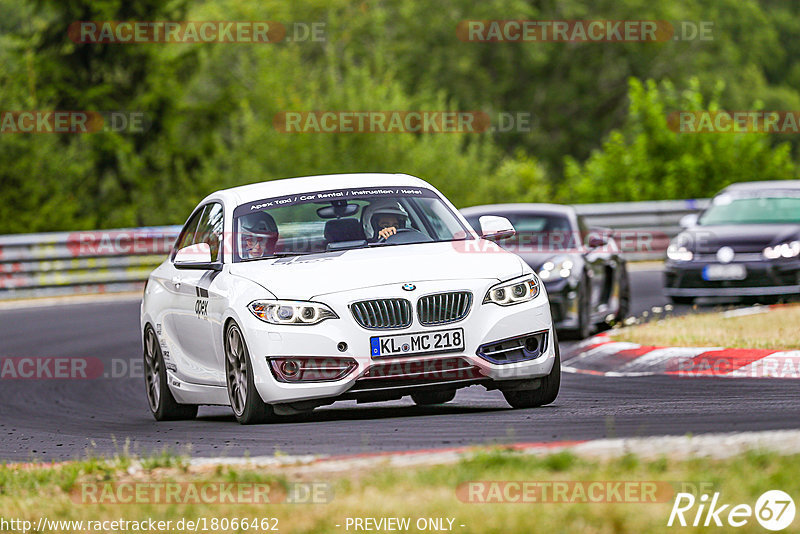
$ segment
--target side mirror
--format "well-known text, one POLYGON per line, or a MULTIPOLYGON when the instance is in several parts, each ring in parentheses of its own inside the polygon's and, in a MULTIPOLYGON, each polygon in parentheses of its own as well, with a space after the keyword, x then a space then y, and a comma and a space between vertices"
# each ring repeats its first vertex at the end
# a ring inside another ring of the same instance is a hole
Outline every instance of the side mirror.
POLYGON ((696 226, 699 218, 699 214, 695 213, 691 213, 681 217, 679 221, 679 225, 684 229, 689 228, 696 226))
POLYGON ((173 261, 176 268, 181 269, 221 270, 221 263, 212 262, 211 251, 209 244, 205 243, 200 243, 188 246, 177 251, 173 261))
POLYGON ((511 223, 507 218, 498 216, 481 216, 479 220, 482 238, 495 241, 512 237, 517 233, 511 223))

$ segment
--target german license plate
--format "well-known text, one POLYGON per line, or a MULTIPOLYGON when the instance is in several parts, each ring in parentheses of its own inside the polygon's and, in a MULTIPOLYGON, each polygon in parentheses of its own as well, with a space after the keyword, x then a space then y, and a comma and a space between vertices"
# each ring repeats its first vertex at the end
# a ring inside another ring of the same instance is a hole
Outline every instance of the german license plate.
POLYGON ((371 356, 375 358, 431 353, 451 352, 464 350, 464 336, 462 328, 418 333, 402 334, 382 336, 375 336, 370 338, 371 350, 371 356))
POLYGON ((715 264, 704 266, 702 274, 703 279, 707 281, 724 280, 742 280, 746 278, 746 269, 744 265, 736 264, 729 265, 715 264))

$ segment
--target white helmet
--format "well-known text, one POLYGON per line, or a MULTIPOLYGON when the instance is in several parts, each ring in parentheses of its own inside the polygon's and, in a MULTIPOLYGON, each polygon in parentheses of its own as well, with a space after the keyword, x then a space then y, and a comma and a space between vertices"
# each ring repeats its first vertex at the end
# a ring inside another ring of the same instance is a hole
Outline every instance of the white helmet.
POLYGON ((407 212, 397 201, 390 198, 380 198, 373 201, 362 210, 362 223, 366 235, 368 239, 374 238, 380 229, 377 225, 376 216, 381 215, 393 215, 398 217, 401 221, 400 227, 404 228, 409 217, 407 212))

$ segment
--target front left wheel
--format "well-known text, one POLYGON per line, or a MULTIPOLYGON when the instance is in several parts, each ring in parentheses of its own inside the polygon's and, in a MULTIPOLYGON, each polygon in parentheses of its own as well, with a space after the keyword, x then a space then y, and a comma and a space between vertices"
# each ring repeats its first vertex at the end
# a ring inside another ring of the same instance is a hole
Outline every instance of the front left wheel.
POLYGON ((271 418, 274 414, 272 407, 263 402, 255 387, 252 363, 244 338, 240 329, 234 322, 227 327, 225 334, 225 361, 226 381, 231 407, 237 420, 241 424, 253 424, 265 422, 271 418))
POLYGON ((552 368, 549 374, 541 379, 541 384, 537 389, 529 390, 511 390, 502 392, 509 405, 513 408, 530 408, 542 406, 549 404, 555 401, 560 389, 561 367, 559 346, 557 337, 553 335, 553 341, 555 344, 555 357, 552 368))
POLYGON ((166 369, 161 350, 155 332, 149 324, 145 329, 144 340, 144 363, 146 391, 150 410, 154 417, 158 421, 195 419, 198 411, 198 405, 180 404, 176 401, 168 387, 166 369))

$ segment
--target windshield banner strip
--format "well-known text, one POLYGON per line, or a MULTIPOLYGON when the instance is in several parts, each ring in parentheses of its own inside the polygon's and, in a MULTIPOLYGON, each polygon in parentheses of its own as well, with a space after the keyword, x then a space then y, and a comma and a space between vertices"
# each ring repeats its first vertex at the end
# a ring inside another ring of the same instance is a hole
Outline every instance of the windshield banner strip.
POLYGON ((263 199, 240 205, 234 210, 234 218, 255 211, 306 203, 324 203, 339 200, 355 200, 360 198, 395 197, 439 198, 433 191, 425 188, 406 186, 401 187, 388 186, 361 188, 347 188, 287 195, 263 199))

